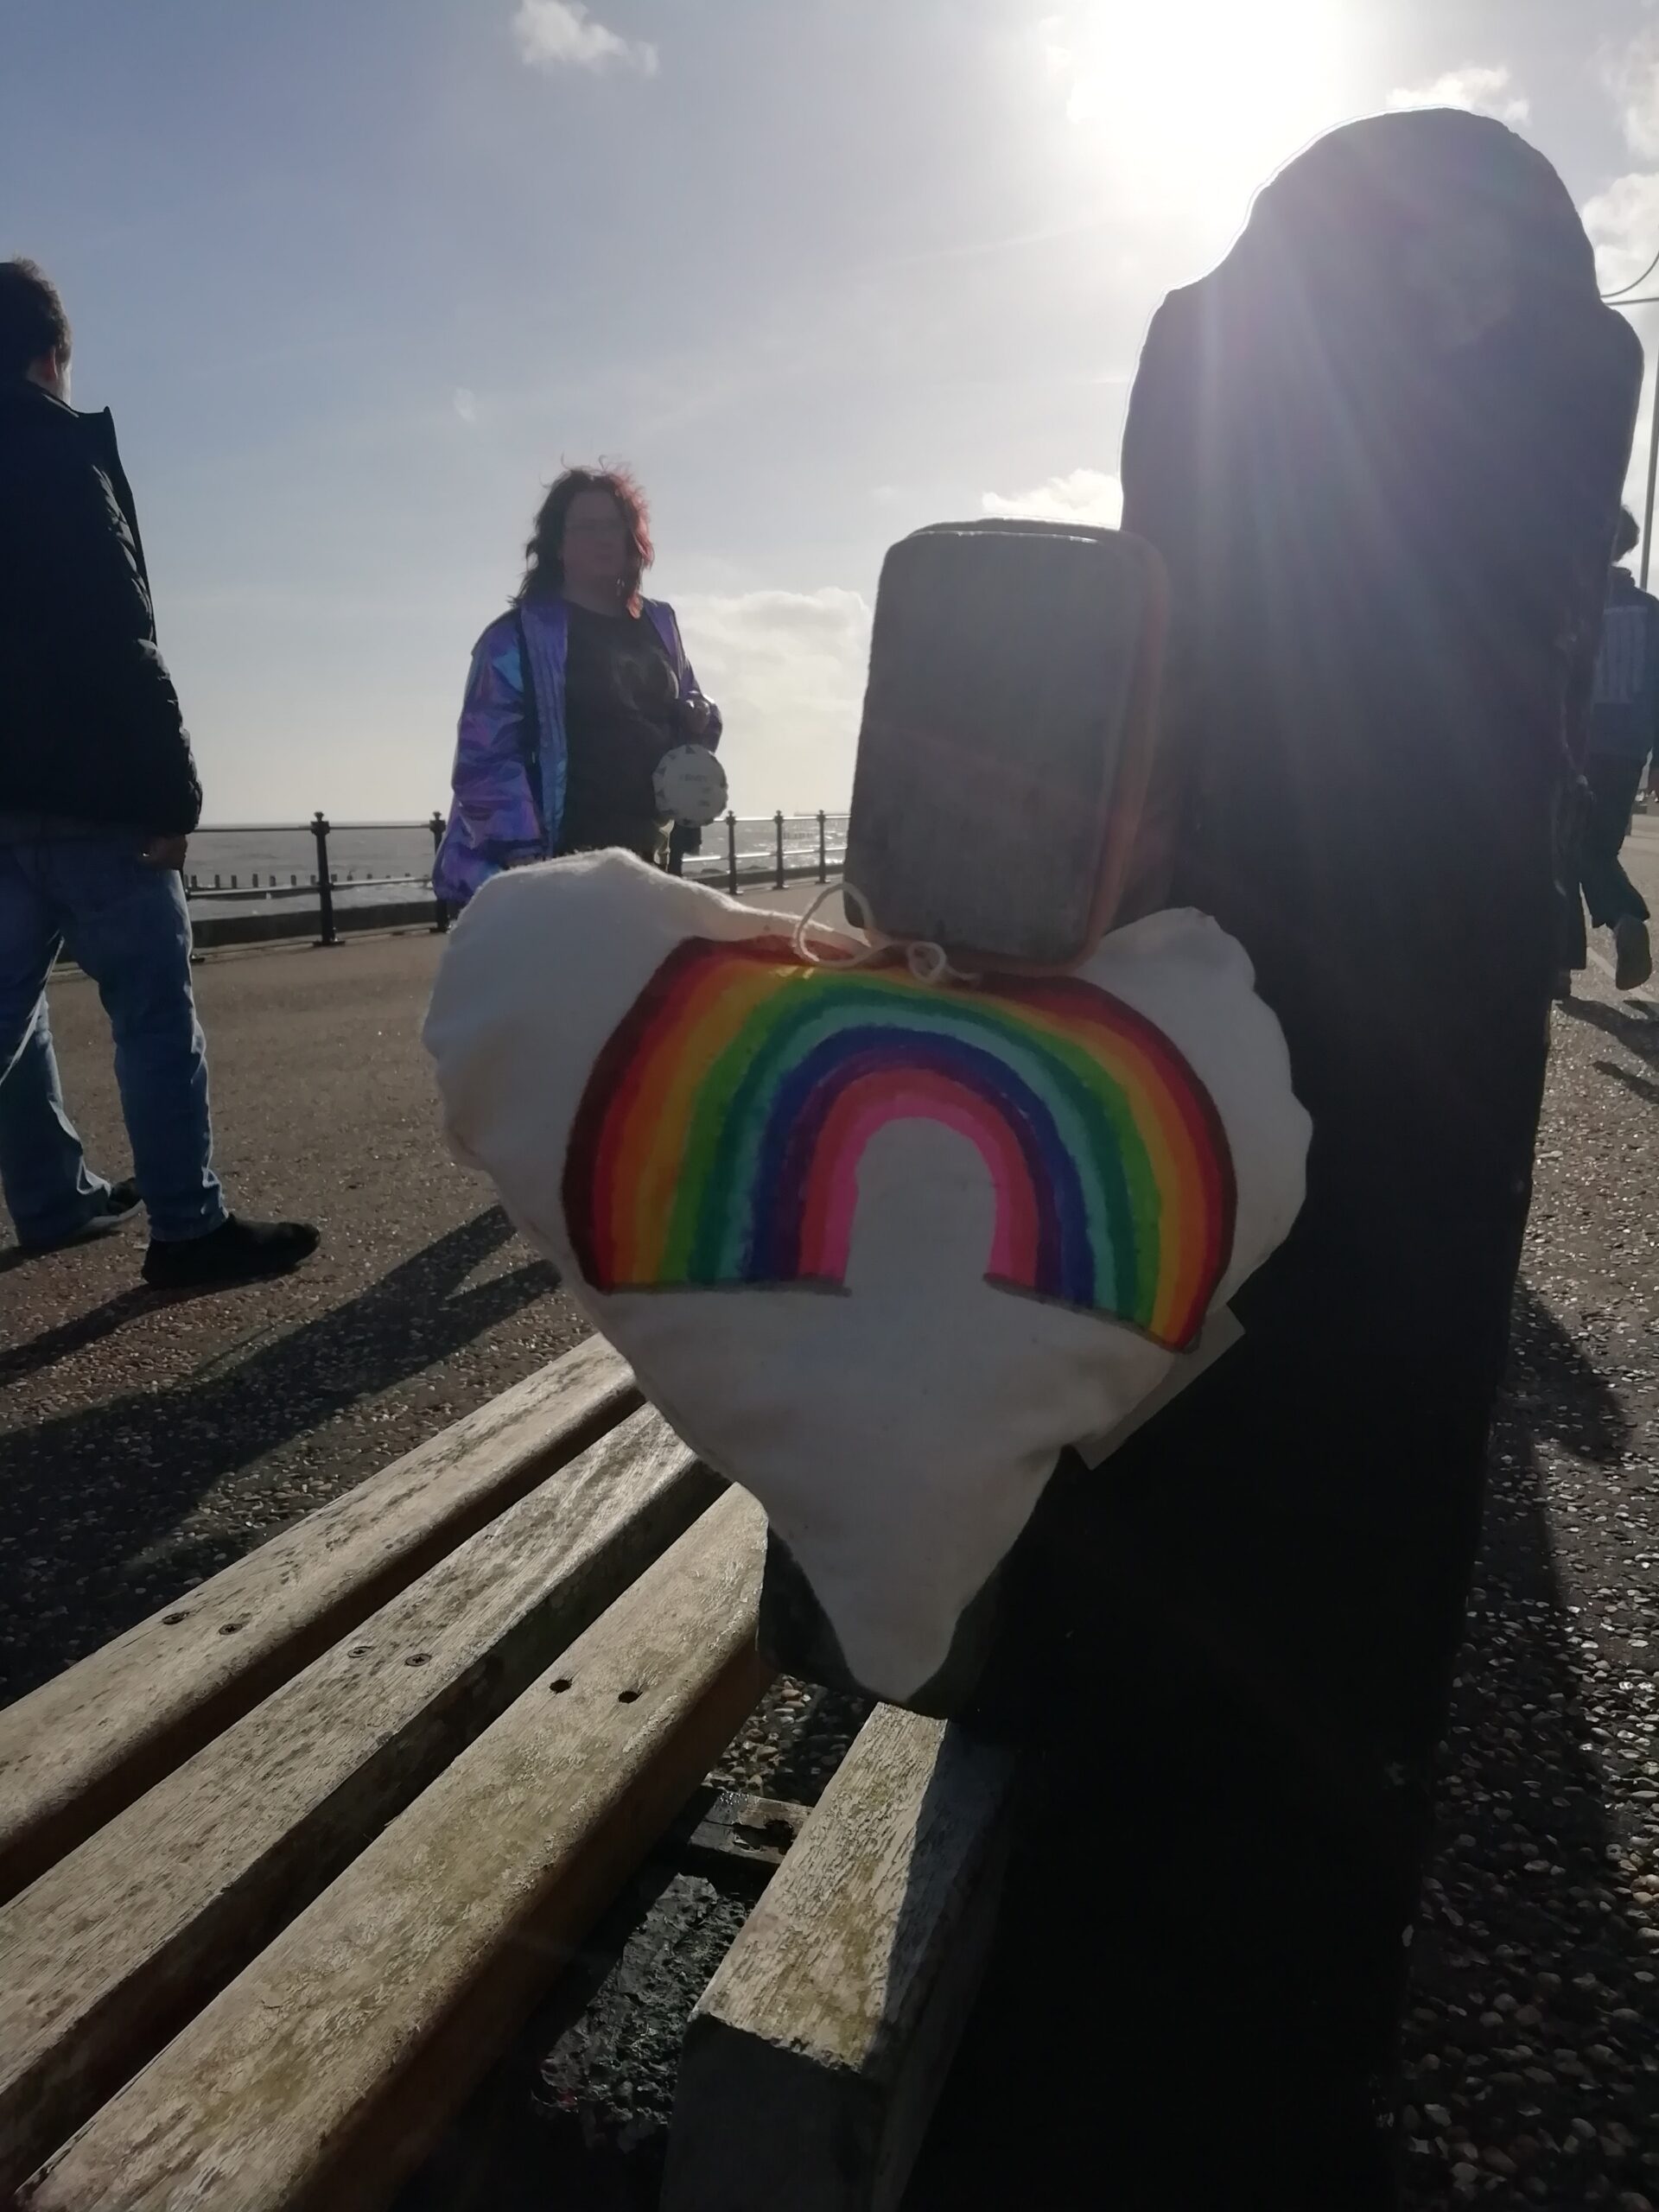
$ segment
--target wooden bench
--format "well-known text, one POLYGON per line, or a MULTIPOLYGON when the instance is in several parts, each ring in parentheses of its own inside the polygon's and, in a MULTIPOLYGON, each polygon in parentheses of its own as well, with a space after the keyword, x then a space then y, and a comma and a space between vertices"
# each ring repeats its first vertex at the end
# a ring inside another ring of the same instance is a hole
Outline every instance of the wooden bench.
MULTIPOLYGON (((647 1406, 616 1355, 590 1341, 0 1714, 0 2197, 44 2212, 320 2212, 386 2204, 689 1801, 766 1687, 754 1637, 766 1528, 758 1507, 703 1469, 647 1406)), ((721 1851, 769 1885, 698 2011, 687 2042, 664 2202, 673 2212, 775 2203, 858 2209, 894 2205, 950 2052, 994 1894, 1008 1792, 1006 1763, 943 1725, 879 1710, 817 1808, 729 1806, 689 1836, 686 1862, 721 1851)))
POLYGON ((1011 1768, 1006 1755, 939 1721, 883 1707, 869 1720, 701 2000, 687 2031, 663 2209, 674 2212, 891 2212, 899 2203, 988 1951, 1007 1833, 1011 1768))

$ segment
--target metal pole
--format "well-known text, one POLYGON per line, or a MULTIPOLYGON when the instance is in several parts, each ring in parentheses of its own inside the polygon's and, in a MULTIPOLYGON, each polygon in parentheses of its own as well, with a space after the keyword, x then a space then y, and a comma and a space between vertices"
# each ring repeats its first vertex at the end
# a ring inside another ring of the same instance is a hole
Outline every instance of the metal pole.
POLYGON ((785 817, 780 809, 775 815, 776 860, 775 887, 781 891, 785 887, 785 817))
POLYGON ((819 810, 817 815, 818 841, 818 880, 821 885, 827 883, 827 836, 825 810, 819 810))
POLYGON ((728 836, 728 870, 729 895, 736 897, 739 888, 739 879, 736 835, 736 818, 734 811, 728 810, 726 820, 728 836))
MULTIPOLYGON (((447 933, 450 927, 451 918, 448 906, 435 890, 435 933, 447 933)), ((441 812, 435 810, 428 824, 432 836, 435 862, 446 826, 444 817, 441 812)))
POLYGON ((1649 571, 1656 494, 1656 481, 1659 475, 1659 358, 1656 358, 1654 367, 1654 405, 1651 421, 1645 510, 1639 582, 1643 590, 1647 588, 1649 571))
POLYGON ((335 924, 328 864, 327 841, 331 826, 320 809, 315 815, 311 826, 317 850, 321 931, 320 947, 333 947, 339 942, 335 924))

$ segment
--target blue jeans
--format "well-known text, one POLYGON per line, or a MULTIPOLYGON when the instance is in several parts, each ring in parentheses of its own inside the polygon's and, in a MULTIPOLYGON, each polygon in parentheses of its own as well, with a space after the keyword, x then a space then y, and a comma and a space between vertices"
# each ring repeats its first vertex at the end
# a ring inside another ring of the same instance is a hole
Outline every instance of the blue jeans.
POLYGON ((138 1187, 156 1240, 185 1241, 210 1232, 226 1218, 225 1202, 211 1164, 212 1138, 205 1045, 194 1007, 189 967, 190 929, 181 878, 143 865, 137 836, 115 834, 0 843, 0 1185, 22 1243, 44 1243, 72 1234, 100 1210, 109 1184, 91 1172, 63 1101, 44 995, 51 965, 64 946, 97 986, 115 1039, 115 1068, 138 1187))

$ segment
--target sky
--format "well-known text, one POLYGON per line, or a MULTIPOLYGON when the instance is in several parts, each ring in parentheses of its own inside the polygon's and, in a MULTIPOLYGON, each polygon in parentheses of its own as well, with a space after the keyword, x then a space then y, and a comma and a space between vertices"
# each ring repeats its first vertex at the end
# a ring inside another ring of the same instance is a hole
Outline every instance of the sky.
MULTIPOLYGON (((31 253, 60 283, 75 328, 74 402, 113 408, 146 538, 162 639, 198 748, 210 823, 421 817, 445 801, 455 716, 472 641, 515 588, 540 491, 564 461, 626 459, 646 486, 658 555, 650 588, 675 603, 703 688, 723 706, 734 803, 747 814, 842 806, 849 793, 872 603, 884 549, 922 523, 1000 512, 1116 520, 1118 449, 1129 381, 1153 308, 1224 254, 1260 181, 1324 128, 1391 105, 1449 102, 1503 116, 1554 161, 1586 217, 1611 288, 1659 252, 1659 0, 0 0, 0 253, 31 253)), ((1643 340, 1659 335, 1658 306, 1633 312, 1643 340)))

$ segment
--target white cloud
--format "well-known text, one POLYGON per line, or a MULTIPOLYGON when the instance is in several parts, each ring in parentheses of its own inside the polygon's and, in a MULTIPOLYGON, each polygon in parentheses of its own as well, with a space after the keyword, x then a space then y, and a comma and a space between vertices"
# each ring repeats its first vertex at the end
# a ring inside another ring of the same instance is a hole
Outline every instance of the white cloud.
POLYGON ((521 55, 527 64, 546 67, 575 67, 600 71, 614 66, 635 70, 645 75, 656 74, 658 65, 658 49, 652 42, 626 38, 593 18, 582 0, 521 0, 512 23, 521 55))
POLYGON ((1039 20, 1035 27, 1039 52, 1049 73, 1056 77, 1068 77, 1075 67, 1076 54, 1070 42, 1070 30, 1065 16, 1052 13, 1039 20))
MULTIPOLYGON (((1599 278, 1604 292, 1629 288, 1649 270, 1659 243, 1659 174, 1637 171, 1616 178, 1581 209, 1584 224, 1596 247, 1599 278)), ((1649 159, 1659 158, 1659 29, 1647 29, 1623 48, 1605 48, 1599 60, 1604 84, 1620 108, 1624 135, 1633 151, 1649 159)))
POLYGON ((1529 100, 1515 85, 1508 65, 1471 66, 1447 73, 1421 88, 1397 88, 1389 96, 1388 107, 1395 111, 1434 107, 1451 107, 1493 116, 1509 124, 1526 123, 1530 114, 1529 100))
POLYGON ((475 424, 478 419, 478 405, 475 393, 467 387, 457 387, 453 393, 453 404, 455 414, 464 423, 475 424))
POLYGON ((1639 173, 1623 175, 1584 206, 1582 219, 1596 249, 1599 279, 1603 291, 1612 291, 1632 283, 1649 266, 1659 241, 1659 174, 1639 173))
POLYGON ((985 493, 980 505, 984 514, 1116 528, 1121 522, 1122 495, 1121 484, 1114 475, 1081 467, 1064 475, 1057 475, 1027 491, 1009 495, 985 493))
POLYGON ((734 594, 686 594, 675 601, 690 656, 703 689, 721 708, 725 725, 721 750, 738 813, 844 809, 850 795, 853 762, 867 670, 871 610, 861 593, 830 585, 810 592, 765 589, 734 594))
POLYGON ((1649 29, 1620 53, 1604 54, 1602 67, 1606 86, 1621 106, 1621 118, 1626 140, 1634 152, 1649 158, 1659 157, 1659 32, 1649 29))

